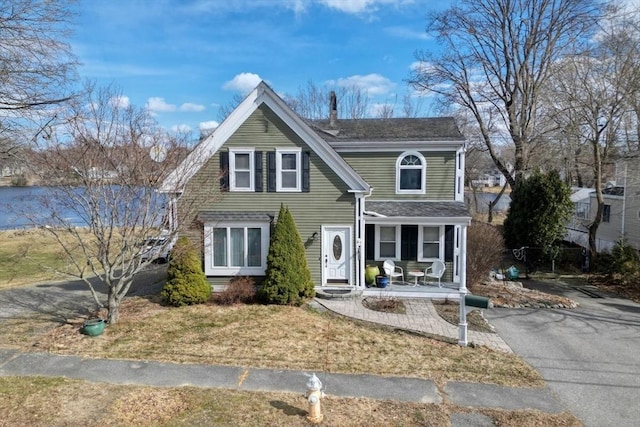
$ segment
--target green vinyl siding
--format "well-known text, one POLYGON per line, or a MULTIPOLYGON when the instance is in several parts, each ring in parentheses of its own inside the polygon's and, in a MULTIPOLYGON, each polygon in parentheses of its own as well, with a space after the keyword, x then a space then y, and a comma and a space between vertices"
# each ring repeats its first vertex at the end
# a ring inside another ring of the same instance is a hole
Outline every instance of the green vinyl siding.
MULTIPOLYGON (((307 252, 307 259, 315 285, 321 285, 321 238, 310 239, 315 231, 321 237, 321 225, 351 225, 353 229, 355 199, 344 183, 320 157, 316 154, 270 110, 263 105, 251 115, 229 139, 224 145, 194 176, 188 184, 181 203, 186 206, 193 200, 207 200, 198 203, 198 211, 269 212, 277 216, 281 204, 287 205, 293 216, 307 252), (230 148, 252 148, 263 153, 264 187, 262 192, 220 192, 219 185, 220 161, 220 152, 230 148), (310 151, 310 192, 267 192, 267 152, 274 151, 278 148, 293 148, 301 147, 302 151, 310 151)), ((227 278, 211 278, 209 281, 217 285, 227 283, 227 278)), ((201 240, 202 236, 192 232, 192 238, 201 240)), ((351 271, 356 267, 352 264, 351 271)))
POLYGON ((387 200, 398 199, 413 200, 418 199, 425 200, 455 200, 455 178, 456 166, 455 162, 456 152, 437 152, 419 151, 426 159, 426 194, 422 195, 402 194, 396 194, 396 161, 403 152, 340 153, 356 172, 361 175, 370 186, 374 188, 372 199, 379 200, 387 200))

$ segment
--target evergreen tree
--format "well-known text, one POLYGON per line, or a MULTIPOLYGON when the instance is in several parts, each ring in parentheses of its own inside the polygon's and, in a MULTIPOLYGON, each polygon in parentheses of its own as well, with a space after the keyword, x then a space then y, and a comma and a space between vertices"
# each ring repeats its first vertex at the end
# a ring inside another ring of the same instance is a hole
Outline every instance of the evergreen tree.
POLYGON ((266 277, 259 294, 267 303, 287 305, 285 304, 299 305, 307 298, 313 297, 315 293, 310 271, 307 262, 303 243, 292 216, 288 208, 282 205, 271 237, 267 263, 266 277))
POLYGON ((570 198, 570 189, 567 184, 562 181, 557 171, 552 171, 547 174, 537 172, 532 176, 521 181, 512 193, 509 211, 504 223, 504 234, 505 242, 508 248, 518 248, 524 246, 540 248, 544 254, 552 258, 556 248, 555 244, 565 235, 567 223, 571 216, 574 208, 570 198))
POLYGON ((161 295, 164 301, 169 304, 176 306, 190 305, 203 303, 207 301, 211 295, 211 287, 207 281, 202 269, 201 261, 197 250, 187 237, 180 237, 172 249, 171 258, 167 271, 168 281, 163 288, 161 295))

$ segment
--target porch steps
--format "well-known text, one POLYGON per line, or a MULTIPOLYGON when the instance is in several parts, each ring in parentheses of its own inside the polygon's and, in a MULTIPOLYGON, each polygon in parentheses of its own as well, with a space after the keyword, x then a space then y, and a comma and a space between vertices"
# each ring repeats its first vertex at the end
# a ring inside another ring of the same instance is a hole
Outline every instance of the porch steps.
POLYGON ((362 294, 362 290, 357 290, 353 288, 337 287, 321 287, 323 288, 316 287, 316 297, 322 299, 345 300, 354 299, 360 297, 362 294))

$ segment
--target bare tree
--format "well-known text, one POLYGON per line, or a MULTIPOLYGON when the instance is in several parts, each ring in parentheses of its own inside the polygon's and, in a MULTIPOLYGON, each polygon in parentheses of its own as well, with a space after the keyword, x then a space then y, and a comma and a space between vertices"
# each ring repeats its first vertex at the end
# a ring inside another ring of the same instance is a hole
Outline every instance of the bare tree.
POLYGON ((560 58, 574 49, 574 45, 592 32, 599 13, 598 2, 586 0, 462 0, 454 6, 431 16, 427 29, 434 33, 441 46, 437 53, 418 51, 416 55, 420 65, 415 67, 408 81, 414 88, 434 93, 440 96, 442 102, 459 106, 469 111, 477 123, 480 134, 494 163, 513 188, 529 168, 531 150, 542 141, 547 128, 539 116, 539 91, 552 76, 552 65, 560 58), (507 135, 514 148, 513 173, 496 152, 495 135, 507 135))
MULTIPOLYGON (((135 275, 155 259, 144 254, 143 243, 150 237, 162 237, 157 250, 161 252, 168 248, 178 235, 174 224, 188 223, 175 218, 174 199, 158 191, 164 180, 186 156, 190 142, 186 135, 169 134, 158 127, 147 111, 123 103, 120 94, 111 87, 97 89, 89 84, 85 96, 73 100, 61 127, 50 132, 50 137, 40 138, 38 150, 34 151, 32 162, 35 172, 46 182, 55 184, 39 202, 37 211, 24 212, 33 222, 55 238, 69 262, 64 274, 81 279, 86 283, 98 307, 107 309, 109 323, 118 322, 120 304, 131 288, 135 275), (94 277, 107 288, 106 301, 96 289, 93 283, 94 277)), ((184 214, 193 217, 193 212, 185 207, 184 214)), ((178 193, 177 189, 169 189, 169 193, 178 193)))
POLYGON ((596 239, 597 231, 601 222, 604 209, 603 189, 605 176, 603 169, 604 165, 613 161, 620 151, 626 151, 625 143, 621 139, 624 122, 628 111, 633 109, 634 97, 640 86, 640 76, 637 71, 640 66, 640 39, 637 34, 629 32, 625 21, 614 16, 604 21, 597 39, 591 48, 579 54, 567 57, 555 65, 556 77, 552 83, 554 102, 556 109, 555 119, 564 127, 565 132, 584 142, 590 153, 590 164, 593 170, 597 207, 595 216, 588 225, 590 250, 592 257, 597 255, 596 239))
POLYGON ((370 99, 368 95, 367 90, 355 85, 349 86, 319 86, 310 80, 306 85, 299 87, 298 92, 294 95, 287 95, 283 98, 287 104, 291 108, 299 115, 304 118, 311 120, 321 120, 329 118, 330 98, 332 90, 335 93, 338 100, 337 107, 338 118, 356 119, 360 119, 368 117, 373 113, 370 99))
POLYGON ((0 152, 9 152, 16 149, 19 139, 10 136, 10 132, 25 128, 25 124, 30 121, 37 123, 46 122, 53 116, 52 109, 72 96, 75 79, 76 60, 69 45, 66 41, 69 36, 69 25, 73 16, 70 10, 70 1, 12 0, 0 0, 0 152))

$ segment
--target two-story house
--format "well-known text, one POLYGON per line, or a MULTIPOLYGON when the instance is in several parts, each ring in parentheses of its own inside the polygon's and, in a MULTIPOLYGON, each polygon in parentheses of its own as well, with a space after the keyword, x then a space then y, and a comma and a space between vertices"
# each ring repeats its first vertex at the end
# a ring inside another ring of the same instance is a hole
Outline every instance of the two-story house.
MULTIPOLYGON (((596 236, 596 248, 599 252, 611 250, 616 243, 624 239, 626 243, 640 250, 640 174, 639 153, 618 160, 615 165, 615 181, 607 183, 602 190, 604 202, 602 217, 596 236)), ((592 223, 597 211, 597 201, 594 189, 576 189, 572 197, 575 206, 574 215, 568 226, 566 240, 584 247, 588 248, 588 226, 592 223)))
MULTIPOLYGON (((204 139, 163 184, 164 191, 175 194, 174 206, 178 211, 198 199, 196 212, 190 221, 188 235, 202 247, 205 273, 213 285, 224 285, 235 275, 264 277, 271 229, 282 203, 289 207, 305 245, 307 259, 316 287, 325 288, 340 286, 366 291, 364 275, 367 264, 382 266, 384 260, 392 260, 406 271, 423 270, 437 259, 444 261, 447 268, 443 279, 453 296, 465 291, 466 231, 471 219, 463 200, 465 141, 452 118, 420 118, 344 120, 337 118, 334 99, 330 120, 309 123, 293 112, 265 82, 259 84, 210 136, 204 139), (206 194, 217 194, 209 202, 206 194)), ((433 287, 421 286, 423 294, 433 287)))

